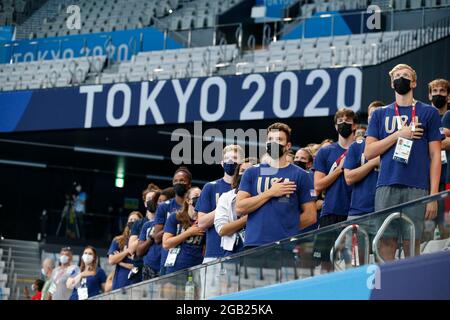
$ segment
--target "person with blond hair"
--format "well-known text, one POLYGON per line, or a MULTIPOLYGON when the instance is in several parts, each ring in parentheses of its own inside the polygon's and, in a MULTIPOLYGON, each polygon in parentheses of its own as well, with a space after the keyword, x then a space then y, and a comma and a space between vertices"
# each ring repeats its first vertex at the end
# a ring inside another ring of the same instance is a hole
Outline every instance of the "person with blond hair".
MULTIPOLYGON (((417 74, 411 66, 404 64, 398 64, 389 73, 392 88, 395 92, 395 101, 387 106, 377 109, 373 112, 368 128, 364 155, 368 161, 381 155, 381 163, 375 198, 375 210, 377 211, 439 192, 439 183, 441 168, 441 141, 444 137, 441 131, 441 122, 438 110, 429 105, 414 99, 413 92, 417 85, 417 74)), ((394 260, 398 236, 402 235, 405 255, 409 255, 411 245, 415 246, 415 254, 420 254, 420 240, 422 236, 424 221, 434 219, 437 213, 437 202, 433 201, 426 204, 418 204, 412 207, 404 209, 404 213, 413 221, 415 228, 415 239, 410 239, 409 225, 400 221, 394 221, 385 232, 380 244, 380 254, 384 260, 394 260)), ((380 218, 379 225, 384 222, 380 218)))

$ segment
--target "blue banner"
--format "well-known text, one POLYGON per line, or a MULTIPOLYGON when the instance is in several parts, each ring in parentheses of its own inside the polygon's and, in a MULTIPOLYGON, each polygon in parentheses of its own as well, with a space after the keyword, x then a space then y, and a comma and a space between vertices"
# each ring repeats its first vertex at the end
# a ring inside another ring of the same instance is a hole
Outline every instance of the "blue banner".
POLYGON ((164 43, 164 33, 155 28, 149 28, 99 33, 46 38, 29 40, 19 40, 0 44, 0 63, 9 63, 12 58, 12 62, 25 62, 56 59, 68 59, 76 57, 108 55, 113 61, 127 61, 135 54, 141 51, 146 51, 181 48, 182 46, 171 38, 167 38, 165 48, 164 43))
POLYGON ((172 124, 199 121, 211 122, 323 116, 334 115, 338 108, 347 107, 359 112, 361 102, 362 72, 360 68, 349 67, 337 69, 320 69, 290 72, 251 74, 239 76, 220 76, 202 78, 180 79, 111 84, 0 93, 0 132, 90 128, 109 127, 138 126, 157 124, 172 124))

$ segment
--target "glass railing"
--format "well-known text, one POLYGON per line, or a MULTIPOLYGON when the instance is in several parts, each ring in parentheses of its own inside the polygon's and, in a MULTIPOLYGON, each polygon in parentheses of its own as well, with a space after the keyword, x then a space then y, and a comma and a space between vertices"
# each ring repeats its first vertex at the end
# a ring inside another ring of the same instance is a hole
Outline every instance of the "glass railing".
POLYGON ((450 216, 448 210, 443 210, 437 219, 440 224, 436 229, 433 223, 424 219, 427 204, 436 201, 444 208, 446 201, 450 201, 450 191, 445 191, 435 195, 422 198, 377 212, 270 244, 250 249, 232 256, 219 259, 213 262, 193 267, 94 297, 93 299, 106 300, 163 300, 206 299, 250 289, 301 279, 305 279, 330 272, 343 271, 363 265, 404 258, 410 256, 434 252, 450 246, 449 234, 450 226, 450 216), (417 239, 417 250, 408 245, 411 235, 417 239), (192 277, 193 284, 187 280, 192 277))

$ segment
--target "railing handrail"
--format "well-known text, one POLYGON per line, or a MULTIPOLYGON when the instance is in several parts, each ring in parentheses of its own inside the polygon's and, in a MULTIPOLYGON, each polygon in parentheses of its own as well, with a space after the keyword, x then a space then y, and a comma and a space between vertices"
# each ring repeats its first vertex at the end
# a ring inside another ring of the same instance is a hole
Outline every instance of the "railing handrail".
POLYGON ((352 224, 343 229, 335 241, 333 246, 330 251, 330 261, 333 267, 334 265, 334 260, 335 252, 337 247, 342 241, 348 231, 353 229, 356 228, 357 232, 361 232, 364 236, 365 242, 365 261, 369 261, 369 247, 370 245, 369 240, 369 236, 366 230, 357 224, 352 224))
MULTIPOLYGON (((103 297, 112 296, 125 290, 147 285, 168 279, 176 277, 185 273, 207 268, 213 265, 223 263, 250 255, 255 252, 267 250, 269 248, 285 244, 302 239, 310 239, 317 234, 321 234, 338 229, 349 223, 348 221, 344 221, 328 226, 324 227, 318 230, 314 230, 292 237, 291 237, 272 243, 249 249, 241 252, 206 263, 201 264, 190 268, 181 270, 161 276, 119 289, 93 297, 93 299, 99 299, 103 297)), ((436 194, 427 196, 398 205, 356 218, 357 219, 352 220, 353 224, 366 220, 372 220, 375 216, 385 214, 405 208, 438 200, 443 198, 450 197, 450 189, 436 194)))
POLYGON ((376 259, 383 263, 385 262, 379 253, 378 246, 379 241, 389 225, 393 220, 402 219, 406 221, 410 226, 410 255, 411 257, 415 255, 415 247, 414 243, 415 239, 415 226, 412 220, 407 216, 401 212, 394 212, 387 217, 382 224, 373 240, 372 245, 372 250, 374 254, 376 259))
MULTIPOLYGON (((418 12, 422 11, 423 13, 433 11, 440 10, 444 8, 450 8, 450 4, 442 4, 440 5, 427 8, 423 7, 421 8, 411 9, 397 10, 389 9, 385 9, 379 8, 382 10, 378 11, 381 14, 386 13, 394 15, 403 12, 418 12)), ((320 16, 316 16, 310 15, 312 16, 301 16, 284 18, 280 18, 279 20, 263 22, 259 22, 260 24, 271 23, 282 23, 289 22, 285 25, 295 27, 294 24, 300 22, 305 21, 311 19, 324 19, 320 16)), ((336 13, 332 12, 322 13, 327 15, 326 19, 327 18, 335 19, 333 17, 341 17, 362 15, 368 13, 365 8, 364 10, 355 11, 349 12, 340 12, 336 13)), ((284 28, 278 31, 277 37, 281 35, 285 32, 284 28)))

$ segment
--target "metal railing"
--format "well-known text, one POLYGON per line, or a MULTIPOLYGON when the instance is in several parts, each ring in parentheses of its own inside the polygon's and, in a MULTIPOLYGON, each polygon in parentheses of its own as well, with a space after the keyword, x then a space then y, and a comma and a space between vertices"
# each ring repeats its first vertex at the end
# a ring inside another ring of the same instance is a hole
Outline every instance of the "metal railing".
POLYGON ((372 245, 372 249, 374 253, 376 259, 381 262, 385 262, 379 253, 378 245, 382 236, 388 227, 394 220, 401 219, 405 221, 409 225, 410 235, 410 240, 411 242, 409 246, 410 248, 410 257, 413 257, 415 254, 415 247, 414 243, 415 239, 415 226, 413 222, 409 217, 404 214, 400 212, 395 212, 388 216, 384 221, 374 238, 372 245))
MULTIPOLYGON (((393 213, 400 212, 407 208, 422 206, 427 203, 450 197, 450 190, 431 196, 425 197, 370 214, 359 217, 349 222, 347 221, 328 226, 320 229, 248 250, 207 263, 179 271, 94 297, 93 299, 105 300, 124 299, 184 299, 184 290, 186 282, 189 276, 193 276, 197 291, 196 297, 206 299, 216 296, 220 294, 213 295, 210 291, 208 277, 222 285, 223 290, 221 294, 226 294, 288 281, 307 278, 315 275, 315 261, 307 249, 322 238, 327 241, 332 235, 334 241, 336 231, 353 229, 356 223, 359 227, 359 231, 363 233, 366 241, 368 236, 364 233, 363 229, 368 229, 374 225, 380 225, 383 230, 382 222, 393 213)), ((371 263, 370 259, 364 259, 364 264, 371 263)), ((341 232, 340 241, 345 233, 341 232)), ((366 248, 366 256, 370 257, 368 253, 366 248)), ((324 257, 329 261, 328 257, 324 257)))
POLYGON ((376 61, 373 63, 380 63, 388 60, 400 55, 436 41, 450 35, 450 16, 439 20, 419 29, 411 31, 412 33, 399 34, 398 38, 387 41, 377 46, 376 57, 376 61))
MULTIPOLYGON (((366 230, 357 224, 353 224, 344 228, 339 235, 330 251, 330 262, 336 269, 337 265, 335 263, 335 253, 337 248, 342 245, 348 231, 352 231, 352 237, 354 236, 356 237, 357 232, 361 232, 364 236, 365 244, 365 262, 367 263, 369 260, 369 236, 366 230)), ((352 266, 356 267, 360 265, 359 260, 359 255, 357 245, 352 244, 352 266), (353 253, 354 249, 356 251, 353 253)))

